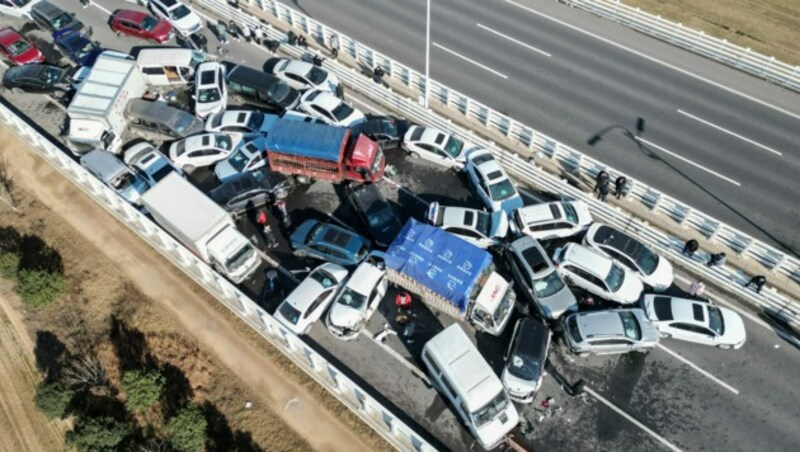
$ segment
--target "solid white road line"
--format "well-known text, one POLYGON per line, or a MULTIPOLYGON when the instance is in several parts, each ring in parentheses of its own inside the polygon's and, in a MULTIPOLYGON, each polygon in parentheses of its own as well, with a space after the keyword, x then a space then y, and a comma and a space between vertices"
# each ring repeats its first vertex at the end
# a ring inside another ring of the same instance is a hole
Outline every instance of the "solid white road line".
POLYGON ((645 139, 638 137, 636 139, 641 142, 657 149, 674 157, 692 165, 704 171, 716 176, 737 186, 741 186, 740 183, 721 174, 707 168, 699 164, 679 155, 645 139))
POLYGON ((782 153, 736 133, 691 114, 680 109, 678 109, 677 112, 688 117, 711 127, 735 137, 761 148, 765 150, 773 153, 779 156, 783 155, 782 153))
POLYGON ((794 118, 800 120, 800 114, 795 113, 773 105, 754 97, 688 71, 615 42, 545 14, 511 0, 504 0, 508 3, 517 7, 583 34, 592 37, 608 44, 636 55, 658 64, 666 67, 741 97, 794 118))
POLYGON ((720 385, 734 394, 738 396, 739 391, 711 374, 677 353, 666 347, 661 344, 658 344, 658 347, 674 357, 679 360, 693 368, 711 380, 720 385))
POLYGON ((547 57, 551 57, 552 55, 539 49, 504 34, 483 25, 477 22, 476 26, 492 33, 504 38, 515 43, 547 57))
POLYGON ((435 42, 433 42, 433 45, 445 51, 485 70, 505 79, 509 79, 507 76, 492 69, 486 66, 468 58, 458 53, 435 42))
POLYGON ((613 410, 632 423, 653 437, 669 449, 678 452, 682 450, 680 449, 652 430, 606 399, 589 387, 584 387, 584 391, 613 410))
POLYGON ((93 1, 92 0, 91 5, 99 9, 104 12, 110 16, 112 14, 111 11, 110 11, 101 5, 93 1))

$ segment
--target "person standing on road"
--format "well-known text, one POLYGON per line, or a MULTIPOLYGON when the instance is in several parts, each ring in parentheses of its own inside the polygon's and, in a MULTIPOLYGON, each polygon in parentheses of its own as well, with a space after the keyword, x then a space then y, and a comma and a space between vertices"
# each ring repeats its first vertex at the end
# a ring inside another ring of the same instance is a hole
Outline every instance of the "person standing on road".
POLYGON ((711 254, 711 255, 707 263, 707 267, 724 266, 726 262, 726 254, 723 252, 715 254, 711 254))
POLYGON ((691 239, 686 242, 682 252, 686 257, 691 258, 694 254, 699 248, 699 244, 697 240, 691 239))
POLYGON ((760 294, 761 290, 765 284, 767 280, 765 276, 761 275, 756 275, 749 280, 744 286, 745 288, 749 288, 751 285, 755 287, 755 292, 760 294))
POLYGON ((315 66, 321 67, 324 61, 324 57, 323 59, 319 54, 314 54, 312 58, 312 64, 315 66))
POLYGON ((615 181, 615 192, 614 194, 618 200, 624 195, 627 195, 627 178, 624 176, 619 176, 615 181))
POLYGON ((385 74, 384 70, 380 65, 376 65, 373 71, 373 79, 375 83, 382 84, 382 79, 385 74))
POLYGON ((609 177, 608 173, 604 170, 602 170, 597 174, 596 179, 596 184, 594 190, 595 192, 599 192, 601 187, 609 182, 609 177))
POLYGON ((329 47, 330 47, 331 56, 334 60, 338 58, 339 50, 339 39, 338 34, 333 34, 330 39, 329 47))
POLYGON ((696 280, 690 285, 690 289, 689 293, 691 297, 695 298, 699 297, 704 293, 705 289, 705 285, 702 281, 698 280, 696 280))
POLYGON ((606 197, 607 197, 610 192, 610 184, 608 180, 606 179, 604 183, 599 187, 597 199, 604 202, 606 197))
POLYGON ((256 217, 256 223, 262 227, 263 234, 265 239, 267 243, 267 248, 275 248, 278 246, 278 242, 272 229, 268 222, 266 211, 262 209, 258 213, 256 217))

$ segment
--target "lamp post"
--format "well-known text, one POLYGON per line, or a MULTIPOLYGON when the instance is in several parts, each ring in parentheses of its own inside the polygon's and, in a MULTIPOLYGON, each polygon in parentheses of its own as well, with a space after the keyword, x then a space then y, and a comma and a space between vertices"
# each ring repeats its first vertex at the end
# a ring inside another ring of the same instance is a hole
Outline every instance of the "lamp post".
POLYGON ((423 104, 424 108, 428 109, 429 85, 429 77, 430 55, 430 22, 431 0, 427 0, 426 27, 426 41, 425 64, 425 76, 424 97, 423 104))

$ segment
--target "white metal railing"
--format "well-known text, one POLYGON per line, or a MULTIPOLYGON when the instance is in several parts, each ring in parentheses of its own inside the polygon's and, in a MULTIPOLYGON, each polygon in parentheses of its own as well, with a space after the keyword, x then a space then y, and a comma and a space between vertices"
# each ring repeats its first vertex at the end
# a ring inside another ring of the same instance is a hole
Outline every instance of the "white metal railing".
MULTIPOLYGON (((412 120, 464 136, 469 136, 469 140, 491 149, 518 179, 556 193, 589 202, 596 218, 621 228, 634 228, 647 243, 669 256, 678 257, 683 244, 681 239, 667 234, 613 206, 595 201, 592 195, 570 186, 519 155, 540 153, 593 179, 600 170, 606 170, 614 178, 621 173, 466 96, 431 79, 431 94, 453 113, 462 117, 494 134, 499 133, 515 142, 512 152, 501 148, 494 143, 456 125, 451 121, 388 89, 373 82, 356 70, 345 66, 343 60, 328 60, 323 64, 350 87, 412 120)), ((684 227, 690 227, 712 241, 725 245, 740 255, 752 258, 770 270, 800 281, 800 260, 779 251, 697 210, 626 175, 632 187, 629 197, 640 202, 654 213, 662 213, 684 227)), ((251 0, 255 5, 287 26, 310 36, 309 43, 315 40, 327 44, 333 34, 338 36, 342 54, 346 54, 368 68, 379 64, 386 69, 386 75, 421 97, 424 87, 424 76, 356 41, 274 0, 251 0)), ((731 266, 709 269, 699 261, 690 261, 695 272, 722 286, 795 327, 800 327, 800 303, 780 293, 767 290, 758 295, 741 287, 750 278, 731 266)), ((255 17, 220 0, 195 0, 195 4, 200 4, 224 18, 254 27, 261 23, 255 17)), ((301 47, 283 46, 282 51, 301 58, 305 52, 301 47)), ((270 29, 269 38, 280 40, 285 39, 282 31, 270 29)))
POLYGON ((662 18, 661 16, 648 13, 627 5, 618 0, 555 0, 562 3, 588 11, 664 41, 725 64, 793 90, 800 91, 800 67, 790 65, 774 58, 731 43, 726 40, 705 34, 705 33, 662 18))
POLYGON ((212 269, 126 201, 85 170, 63 149, 55 145, 33 127, 0 102, 0 121, 28 144, 30 148, 54 167, 63 175, 205 289, 271 344, 283 353, 377 432, 390 444, 399 450, 408 451, 435 451, 435 448, 399 418, 294 334, 286 330, 270 315, 223 277, 212 269))

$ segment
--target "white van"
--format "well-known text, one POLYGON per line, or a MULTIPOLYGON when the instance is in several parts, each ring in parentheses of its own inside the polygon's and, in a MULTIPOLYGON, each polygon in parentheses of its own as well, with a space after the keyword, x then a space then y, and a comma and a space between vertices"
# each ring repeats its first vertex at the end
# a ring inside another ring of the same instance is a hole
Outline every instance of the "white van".
POLYGON ((137 59, 137 64, 149 85, 154 86, 163 86, 179 84, 186 84, 192 82, 197 65, 208 60, 208 55, 194 50, 182 48, 149 48, 140 50, 137 59))
POLYGON ((509 398, 500 380, 462 329, 458 324, 453 324, 426 342, 422 352, 422 358, 437 389, 446 396, 470 431, 477 439, 484 449, 492 449, 504 440, 506 436, 519 422, 518 413, 509 398))

